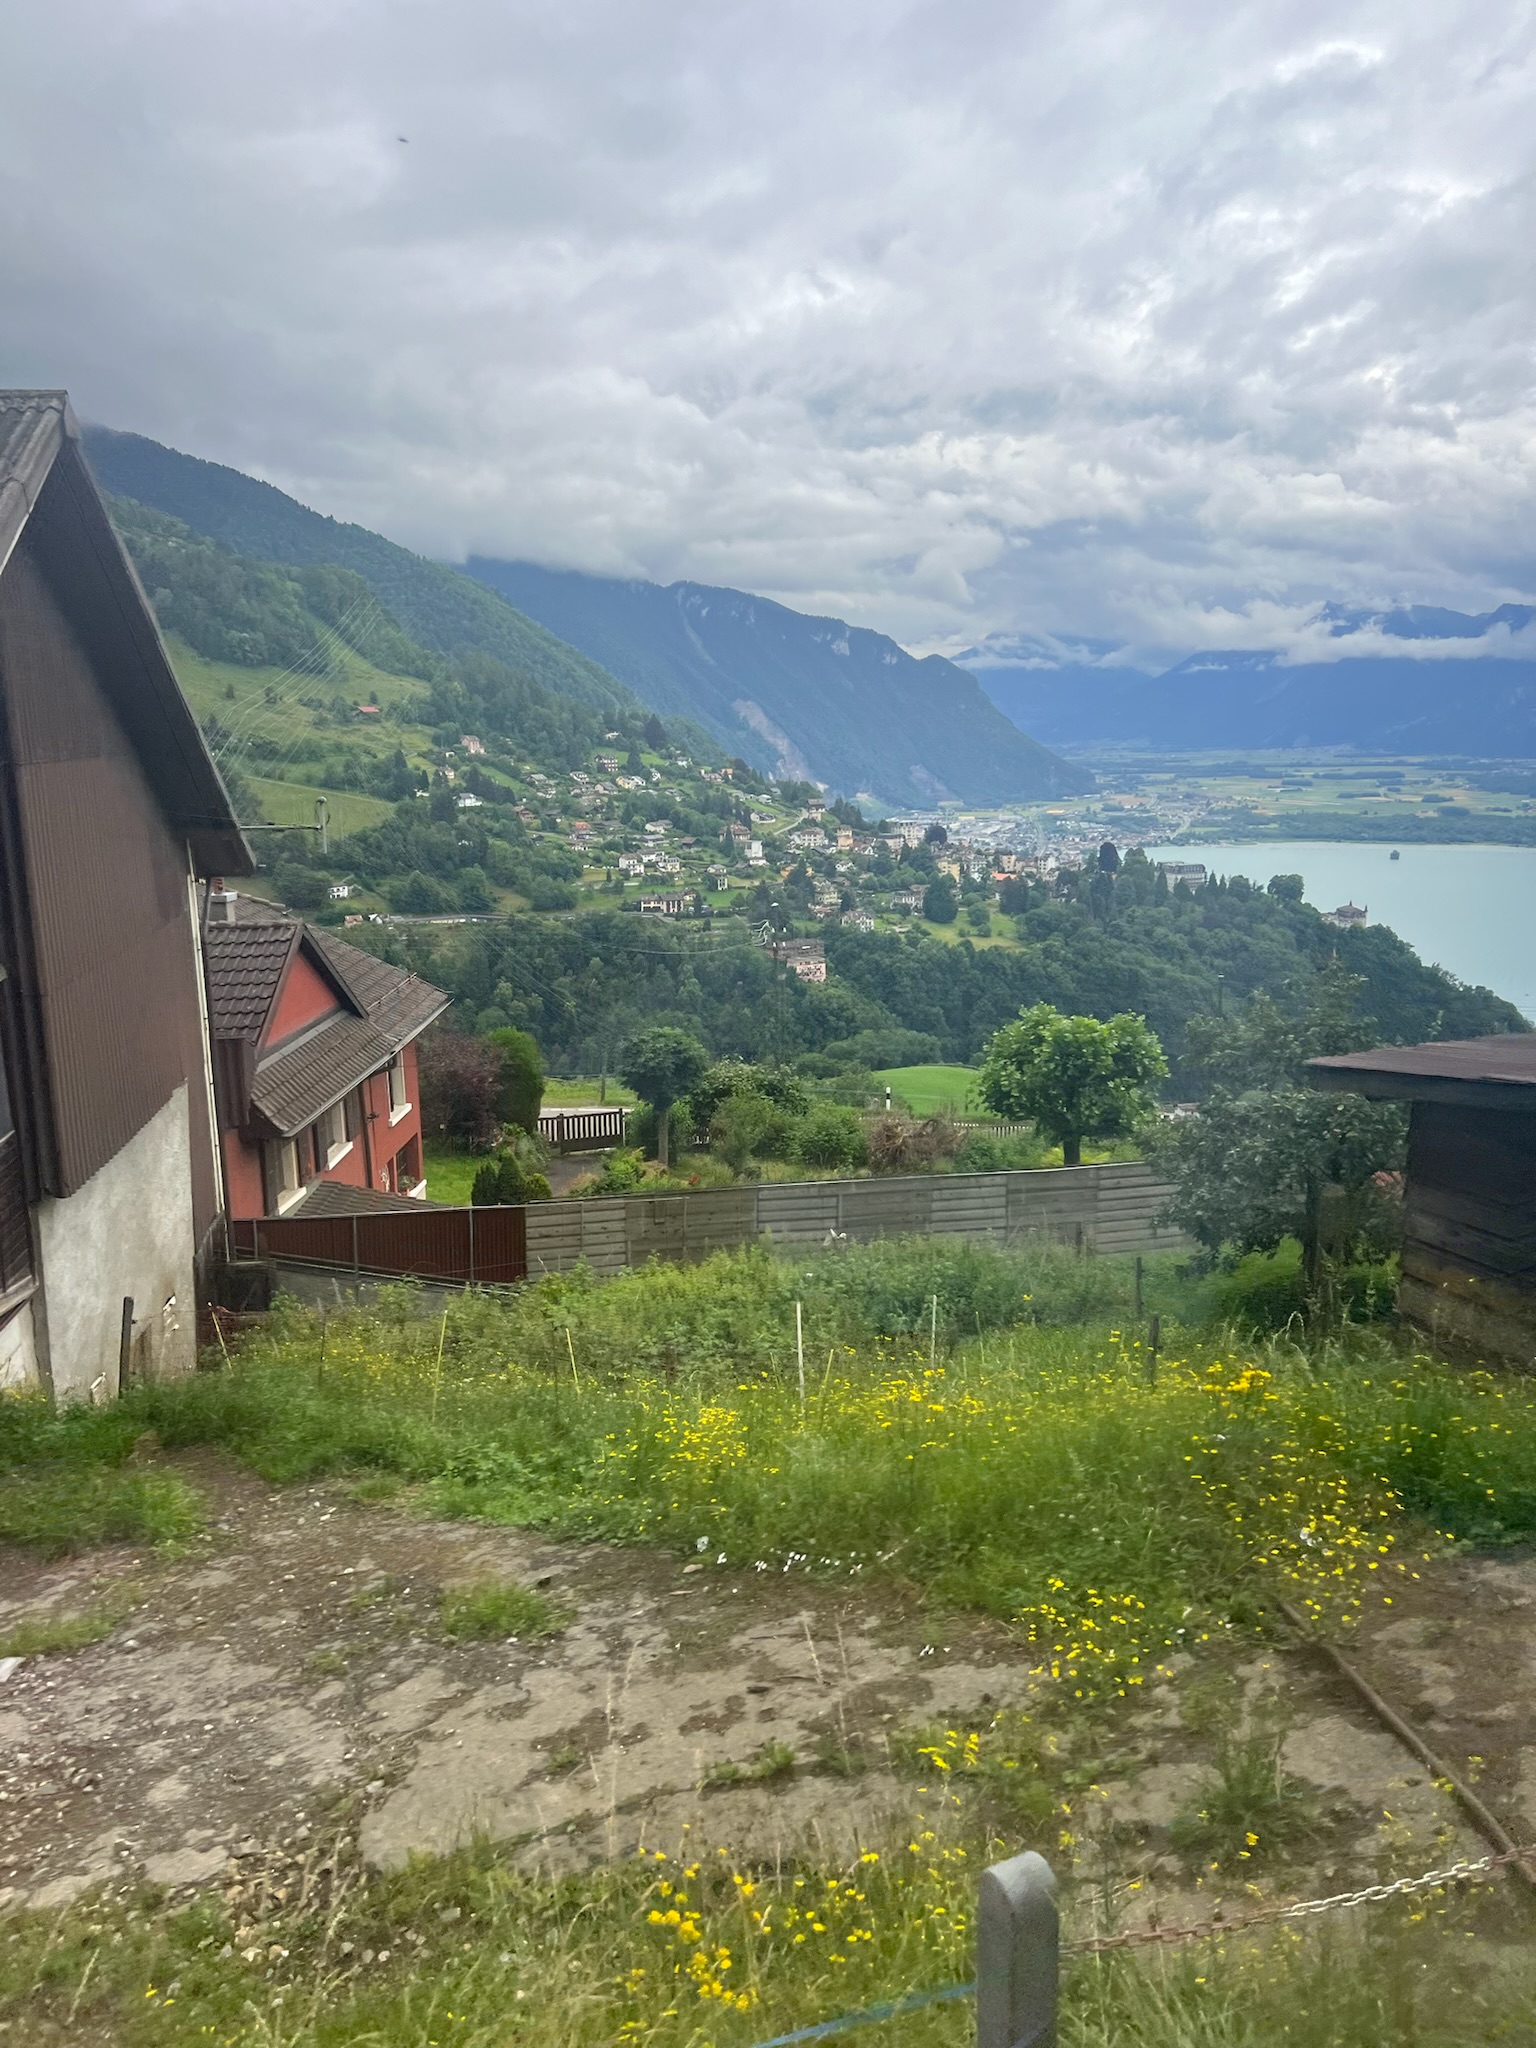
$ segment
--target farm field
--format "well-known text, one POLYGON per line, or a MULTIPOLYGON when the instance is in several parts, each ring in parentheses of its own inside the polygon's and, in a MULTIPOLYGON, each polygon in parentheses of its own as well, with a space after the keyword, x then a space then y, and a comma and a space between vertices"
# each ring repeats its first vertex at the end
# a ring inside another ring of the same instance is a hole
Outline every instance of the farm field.
MULTIPOLYGON (((404 1290, 322 1320, 288 1306, 239 1342, 230 1368, 58 1420, 17 1402, 0 1409, 1 1651, 27 1657, 5 1693, 20 1760, 6 1769, 9 1860, 0 1871, 0 2015, 18 2040, 305 2048, 351 2043, 738 2048, 970 1973, 976 1873, 994 1856, 1037 1846, 1059 1872, 1069 1937, 1269 1908, 1482 1853, 1450 1800, 1289 1631, 1280 1596, 1337 1633, 1383 1692, 1432 1723, 1435 1746, 1514 1822, 1535 1829, 1536 1710, 1508 1676, 1536 1653, 1536 1388, 1446 1368, 1375 1330, 1341 1331, 1306 1348, 1200 1322, 1210 1300, 1170 1263, 1145 1276, 1167 1336, 1155 1383, 1131 1320, 1127 1262, 919 1241, 781 1263, 759 1253, 587 1283, 574 1276, 420 1315, 404 1290), (801 1396, 792 1359, 795 1301, 816 1368, 801 1396), (118 1739, 130 1691, 139 1741, 118 1739)), ((1070 1960, 1062 2038, 1074 2048, 1443 2047, 1532 2041, 1536 1930, 1524 1895, 1491 1885, 1432 1891, 1267 1933, 1070 1960)), ((959 2048, 973 2024, 963 2001, 868 2029, 867 2039, 959 2048)))
POLYGON ((925 1117, 944 1113, 984 1118, 992 1115, 980 1103, 976 1093, 979 1070, 961 1065, 931 1064, 878 1071, 873 1078, 882 1088, 889 1087, 894 1095, 907 1103, 916 1116, 925 1117))

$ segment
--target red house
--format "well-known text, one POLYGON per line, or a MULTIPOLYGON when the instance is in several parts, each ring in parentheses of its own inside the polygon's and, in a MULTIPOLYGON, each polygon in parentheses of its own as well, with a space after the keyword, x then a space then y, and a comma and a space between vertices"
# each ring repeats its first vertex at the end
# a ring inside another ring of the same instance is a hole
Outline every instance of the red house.
POLYGON ((415 1040, 450 1004, 445 992, 332 936, 261 903, 217 888, 210 895, 205 936, 210 1022, 229 1214, 232 1220, 281 1215, 297 1210, 318 1182, 368 1191, 373 1195, 425 1194, 415 1040))

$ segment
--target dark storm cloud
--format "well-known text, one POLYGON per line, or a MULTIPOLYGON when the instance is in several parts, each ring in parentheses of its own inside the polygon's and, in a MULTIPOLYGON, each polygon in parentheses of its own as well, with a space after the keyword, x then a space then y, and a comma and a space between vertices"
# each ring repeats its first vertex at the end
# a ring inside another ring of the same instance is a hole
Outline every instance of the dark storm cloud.
POLYGON ((0 83, 0 366, 7 381, 69 384, 81 412, 265 474, 313 503, 444 555, 470 548, 626 573, 734 582, 951 645, 1000 629, 1088 632, 1164 649, 1295 640, 1318 598, 1485 605, 1532 592, 1535 20, 1529 5, 1218 4, 625 6, 604 0, 537 8, 494 0, 196 0, 19 0, 10 13, 0 83))

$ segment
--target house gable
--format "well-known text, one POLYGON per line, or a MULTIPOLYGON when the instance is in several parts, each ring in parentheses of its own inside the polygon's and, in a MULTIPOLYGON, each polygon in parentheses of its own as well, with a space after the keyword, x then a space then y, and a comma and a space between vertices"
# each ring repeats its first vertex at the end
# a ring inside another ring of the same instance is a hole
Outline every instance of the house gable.
POLYGON ((320 972, 302 945, 292 953, 261 1039, 263 1054, 278 1047, 298 1033, 343 1011, 344 1005, 332 980, 320 972))

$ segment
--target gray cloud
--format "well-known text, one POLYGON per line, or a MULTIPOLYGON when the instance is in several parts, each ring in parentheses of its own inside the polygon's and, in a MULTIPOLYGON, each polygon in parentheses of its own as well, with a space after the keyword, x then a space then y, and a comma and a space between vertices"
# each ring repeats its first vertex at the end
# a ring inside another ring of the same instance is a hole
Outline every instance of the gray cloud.
POLYGON ((612 572, 732 582, 949 648, 1001 631, 1098 635, 1143 650, 1292 643, 1324 597, 1368 607, 1409 600, 1476 610, 1533 594, 1536 9, 1504 0, 1456 12, 1423 0, 897 5, 524 4, 476 0, 12 0, 0 85, 0 372, 7 381, 69 384, 82 413, 263 474, 315 505, 449 557, 471 548, 612 572))

